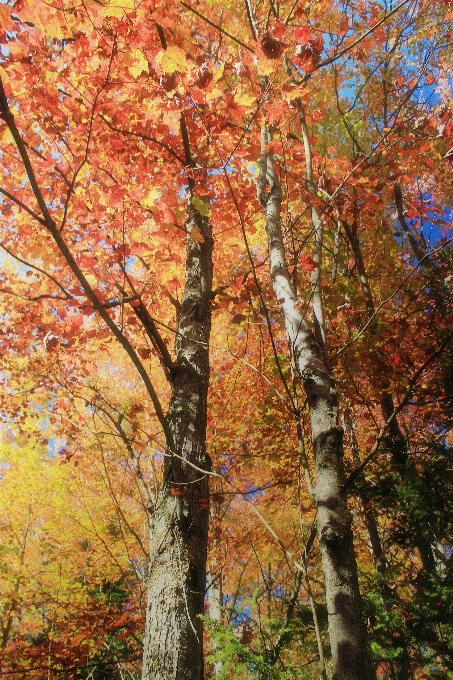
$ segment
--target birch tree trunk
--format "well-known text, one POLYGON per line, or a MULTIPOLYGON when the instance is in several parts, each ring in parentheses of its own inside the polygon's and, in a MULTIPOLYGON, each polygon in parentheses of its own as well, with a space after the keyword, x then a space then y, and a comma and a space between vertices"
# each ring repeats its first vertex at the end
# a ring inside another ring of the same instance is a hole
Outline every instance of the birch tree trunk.
POLYGON ((186 283, 177 326, 175 346, 176 360, 172 372, 172 392, 167 419, 173 442, 167 442, 163 488, 151 520, 151 546, 147 593, 147 603, 142 680, 204 680, 202 651, 203 635, 202 622, 199 617, 204 611, 208 522, 208 476, 201 471, 209 469, 210 463, 205 446, 209 373, 208 347, 211 321, 212 249, 211 226, 208 219, 189 206, 186 248, 186 283), (201 243, 198 230, 204 239, 201 243))
POLYGON ((338 404, 334 379, 326 360, 323 346, 311 331, 298 308, 287 265, 280 220, 282 193, 279 179, 274 168, 272 153, 264 151, 271 140, 271 134, 267 127, 262 127, 258 197, 264 209, 271 275, 275 295, 280 304, 296 367, 302 379, 309 406, 316 470, 316 501, 318 517, 318 531, 325 582, 329 633, 333 667, 333 680, 367 680, 373 676, 367 655, 365 629, 362 621, 359 590, 350 514, 348 510, 344 485, 343 448, 343 431, 339 424, 338 404))

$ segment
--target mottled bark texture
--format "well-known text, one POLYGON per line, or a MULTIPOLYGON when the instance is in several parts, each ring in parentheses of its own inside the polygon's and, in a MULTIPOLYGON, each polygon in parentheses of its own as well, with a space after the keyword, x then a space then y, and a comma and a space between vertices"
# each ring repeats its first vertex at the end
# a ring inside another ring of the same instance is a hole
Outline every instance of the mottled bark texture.
POLYGON ((275 295, 280 304, 296 367, 303 381, 309 407, 316 468, 316 500, 318 516, 318 529, 326 591, 328 622, 333 668, 333 680, 367 680, 373 676, 368 660, 364 625, 362 620, 359 590, 350 514, 347 507, 343 462, 343 431, 339 425, 338 403, 333 376, 325 358, 324 348, 309 328, 298 307, 287 266, 280 219, 282 195, 279 179, 274 168, 272 153, 264 151, 271 140, 271 134, 265 126, 262 131, 262 145, 258 197, 264 209, 271 275, 275 295))
POLYGON ((163 489, 151 519, 151 548, 148 580, 146 621, 142 680, 204 680, 202 651, 203 633, 200 616, 204 611, 204 598, 206 583, 206 563, 208 524, 208 476, 201 470, 209 470, 210 462, 206 452, 207 395, 209 379, 209 360, 208 349, 211 321, 212 258, 212 235, 209 220, 201 215, 190 205, 187 223, 187 249, 185 290, 178 317, 175 351, 176 357, 171 376, 172 392, 167 419, 172 441, 167 443, 163 489))

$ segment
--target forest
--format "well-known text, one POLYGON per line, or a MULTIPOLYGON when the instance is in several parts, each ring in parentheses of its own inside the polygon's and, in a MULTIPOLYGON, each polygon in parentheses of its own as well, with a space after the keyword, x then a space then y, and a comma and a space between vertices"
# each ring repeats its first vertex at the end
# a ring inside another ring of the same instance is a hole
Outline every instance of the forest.
POLYGON ((0 0, 0 675, 16 680, 453 680, 453 72, 453 1, 445 0, 0 0))

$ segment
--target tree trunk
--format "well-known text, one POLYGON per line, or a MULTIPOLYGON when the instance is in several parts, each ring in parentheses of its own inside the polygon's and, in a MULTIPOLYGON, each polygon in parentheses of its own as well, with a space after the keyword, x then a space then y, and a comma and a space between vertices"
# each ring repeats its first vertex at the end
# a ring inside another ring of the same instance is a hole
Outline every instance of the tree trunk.
POLYGON ((338 404, 333 376, 325 358, 324 348, 310 330, 298 307, 287 266, 280 219, 282 194, 279 180, 274 168, 272 154, 264 150, 271 141, 270 130, 263 126, 258 197, 265 211, 271 277, 276 297, 280 304, 296 367, 303 381, 309 407, 316 468, 316 502, 318 514, 318 529, 325 582, 329 632, 333 667, 333 680, 366 680, 372 677, 367 655, 365 632, 361 614, 359 590, 350 515, 347 506, 344 484, 343 449, 343 431, 339 424, 338 404))
POLYGON ((202 620, 198 617, 204 613, 208 524, 208 476, 201 471, 209 469, 210 461, 206 451, 207 394, 209 379, 209 363, 208 348, 211 319, 212 260, 212 239, 210 221, 190 206, 186 225, 187 235, 186 283, 178 321, 175 345, 176 360, 172 372, 172 392, 167 419, 173 442, 167 442, 162 492, 151 519, 151 546, 147 593, 147 605, 142 680, 204 680, 202 647, 203 639, 202 620), (204 239, 202 243, 197 231, 191 238, 192 229, 198 229, 204 239))

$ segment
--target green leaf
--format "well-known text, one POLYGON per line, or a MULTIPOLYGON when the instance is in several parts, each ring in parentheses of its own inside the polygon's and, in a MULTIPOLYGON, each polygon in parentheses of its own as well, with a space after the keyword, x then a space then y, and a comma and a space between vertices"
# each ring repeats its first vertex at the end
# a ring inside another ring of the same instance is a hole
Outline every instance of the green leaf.
POLYGON ((195 208, 200 215, 207 217, 211 217, 211 211, 210 206, 198 197, 196 196, 192 196, 191 203, 195 208))

